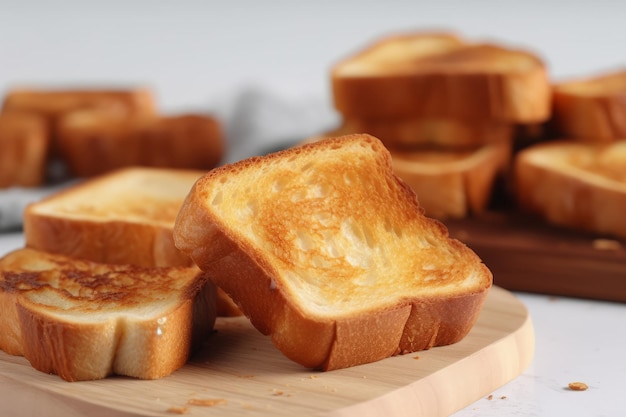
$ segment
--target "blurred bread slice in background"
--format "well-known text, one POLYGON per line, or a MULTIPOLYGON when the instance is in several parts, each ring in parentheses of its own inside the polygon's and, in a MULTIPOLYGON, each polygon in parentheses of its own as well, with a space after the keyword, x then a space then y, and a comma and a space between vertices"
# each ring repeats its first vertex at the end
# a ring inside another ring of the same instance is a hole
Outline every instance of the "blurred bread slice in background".
POLYGON ((49 136, 45 121, 42 117, 35 114, 17 113, 0 113, 0 189, 13 186, 28 187, 35 187, 43 185, 46 179, 46 164, 49 146, 49 136))
POLYGON ((626 138, 626 69, 609 73, 566 81, 556 84, 553 89, 553 104, 554 108, 552 124, 557 136, 575 139, 581 141, 607 143, 626 138))
POLYGON ((537 144, 522 151, 515 157, 515 190, 519 205, 522 209, 535 214, 554 224, 574 229, 585 230, 601 234, 626 237, 626 223, 624 219, 626 206, 626 140, 609 144, 600 144, 584 143, 571 140, 564 140, 537 144))
POLYGON ((225 149, 224 140, 219 122, 211 116, 197 114, 169 115, 152 115, 140 117, 130 117, 99 110, 83 110, 67 113, 58 119, 57 132, 59 152, 66 163, 71 174, 78 177, 88 177, 108 172, 122 167, 137 166, 208 170, 218 165, 224 157, 225 149))
POLYGON ((513 125, 500 122, 480 121, 476 122, 466 120, 454 119, 417 118, 395 119, 366 119, 344 118, 342 126, 335 133, 342 131, 347 133, 366 132, 380 139, 388 147, 397 149, 426 148, 458 149, 462 150, 479 147, 486 144, 512 140, 514 131, 513 125))
POLYGON ((368 46, 360 52, 346 58, 332 68, 331 75, 334 103, 337 109, 344 117, 357 118, 388 118, 423 117, 469 119, 475 121, 491 120, 513 123, 530 123, 547 120, 550 114, 550 88, 546 66, 536 54, 528 51, 487 43, 480 44, 467 42, 449 33, 411 33, 403 35, 390 36, 368 46))

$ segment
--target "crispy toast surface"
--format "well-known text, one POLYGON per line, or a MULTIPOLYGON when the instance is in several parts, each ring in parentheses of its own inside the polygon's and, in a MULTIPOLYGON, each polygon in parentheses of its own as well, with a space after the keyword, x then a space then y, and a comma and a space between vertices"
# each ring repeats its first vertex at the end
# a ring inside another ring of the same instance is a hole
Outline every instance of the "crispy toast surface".
POLYGON ((608 143, 626 138, 626 69, 619 71, 587 78, 567 81, 555 85, 553 89, 553 127, 561 136, 588 142, 608 143))
POLYGON ((567 227, 609 235, 626 236, 626 224, 623 217, 626 212, 626 174, 624 170, 626 163, 626 140, 609 144, 582 143, 571 140, 562 140, 535 145, 520 152, 515 159, 516 194, 520 205, 527 210, 539 214, 550 222, 567 227))
POLYGON ((30 249, 19 249, 0 259, 0 347, 9 353, 25 356, 35 368, 43 372, 56 374, 68 381, 100 379, 113 374, 124 375, 145 379, 161 378, 181 367, 186 361, 195 344, 199 343, 212 329, 215 319, 215 288, 206 275, 194 267, 164 268, 143 268, 135 266, 102 264, 30 249))
POLYGON ((397 353, 419 350, 459 341, 473 326, 492 281, 491 273, 474 253, 461 243, 449 238, 443 224, 424 216, 413 191, 393 174, 390 156, 380 141, 370 135, 353 135, 316 142, 267 156, 253 158, 213 170, 195 184, 180 211, 174 229, 175 243, 231 295, 261 332, 272 335, 272 340, 285 355, 304 366, 329 370, 379 360, 397 353))
POLYGON ((341 61, 332 68, 331 75, 334 103, 338 111, 346 117, 363 118, 433 117, 438 118, 454 118, 468 120, 488 120, 524 123, 544 121, 549 117, 551 96, 546 67, 542 60, 531 52, 492 44, 474 44, 456 40, 441 41, 442 34, 418 33, 410 35, 388 37, 367 47, 362 51, 341 61), (421 43, 426 43, 423 48, 417 47, 421 43))

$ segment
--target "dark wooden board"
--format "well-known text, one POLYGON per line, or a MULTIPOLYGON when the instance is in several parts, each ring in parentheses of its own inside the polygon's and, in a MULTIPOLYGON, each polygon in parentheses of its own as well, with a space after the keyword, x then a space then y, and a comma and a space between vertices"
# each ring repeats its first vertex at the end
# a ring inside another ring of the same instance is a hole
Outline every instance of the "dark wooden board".
POLYGON ((622 302, 626 302, 626 239, 602 236, 551 226, 540 220, 518 213, 504 211, 487 213, 479 217, 444 221, 450 231, 450 235, 464 242, 478 254, 493 272, 495 284, 510 290, 622 302))

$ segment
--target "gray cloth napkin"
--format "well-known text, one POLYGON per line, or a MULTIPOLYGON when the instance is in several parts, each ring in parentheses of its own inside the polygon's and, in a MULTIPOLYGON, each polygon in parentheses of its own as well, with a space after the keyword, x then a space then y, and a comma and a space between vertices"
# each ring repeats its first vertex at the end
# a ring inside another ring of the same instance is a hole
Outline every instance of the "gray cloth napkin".
MULTIPOLYGON (((208 106, 205 111, 215 115, 222 124, 226 138, 227 153, 224 162, 229 163, 295 145, 306 138, 335 128, 339 119, 329 102, 319 97, 289 97, 274 93, 262 87, 254 86, 246 88, 208 106)), ((64 182, 58 185, 36 188, 16 188, 0 189, 0 233, 18 230, 22 227, 23 211, 27 205, 70 185, 74 182, 64 182)))

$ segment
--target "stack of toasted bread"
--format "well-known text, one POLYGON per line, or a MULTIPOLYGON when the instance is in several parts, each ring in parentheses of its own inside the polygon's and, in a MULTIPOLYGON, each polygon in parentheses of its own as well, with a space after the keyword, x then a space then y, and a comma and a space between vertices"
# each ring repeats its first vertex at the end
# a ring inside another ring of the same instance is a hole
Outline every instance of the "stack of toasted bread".
POLYGON ((57 373, 66 380, 98 379, 114 373, 152 379, 167 375, 180 367, 220 314, 245 313, 260 331, 271 336, 274 343, 286 356, 306 367, 329 370, 377 361, 393 355, 454 343, 462 339, 475 324, 492 283, 492 274, 473 251, 450 237, 442 224, 425 216, 413 191, 393 173, 390 154, 379 140, 369 135, 355 135, 318 142, 216 168, 208 173, 159 168, 126 168, 83 182, 28 206, 23 216, 26 247, 0 258, 0 350, 25 356, 38 371, 57 373), (233 310, 215 311, 221 307, 215 285, 228 294, 233 310))
POLYGON ((0 187, 16 186, 30 187, 46 184, 50 162, 60 160, 66 172, 63 176, 88 177, 107 172, 120 167, 137 166, 169 167, 191 169, 211 169, 221 161, 224 151, 224 144, 218 121, 209 115, 191 114, 173 116, 160 114, 157 110, 152 92, 142 88, 116 90, 93 90, 79 89, 57 90, 38 89, 34 90, 15 89, 6 95, 0 115, 0 187))
POLYGON ((380 138, 391 153, 395 172, 414 189, 427 215, 441 219, 479 214, 489 207, 496 194, 505 206, 537 213, 552 223, 611 235, 626 236, 620 214, 626 211, 626 185, 623 176, 624 147, 620 141, 626 139, 626 72, 616 72, 591 78, 557 83, 550 82, 546 65, 534 53, 495 44, 481 44, 469 42, 452 33, 423 32, 386 37, 336 64, 331 71, 332 88, 335 107, 342 116, 342 124, 338 129, 321 136, 334 136, 357 132, 368 133, 380 138), (496 184, 505 186, 496 190, 496 184))
POLYGON ((343 125, 331 135, 361 132, 369 133, 381 139, 391 152, 396 173, 414 188, 427 214, 435 218, 462 217, 486 210, 497 177, 509 165, 515 126, 543 123, 550 116, 550 87, 545 65, 535 54, 494 44, 473 43, 450 33, 413 33, 384 38, 334 66, 331 74, 334 103, 343 118, 343 125))

